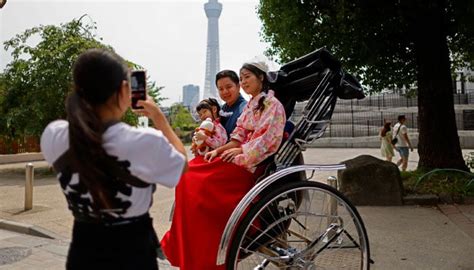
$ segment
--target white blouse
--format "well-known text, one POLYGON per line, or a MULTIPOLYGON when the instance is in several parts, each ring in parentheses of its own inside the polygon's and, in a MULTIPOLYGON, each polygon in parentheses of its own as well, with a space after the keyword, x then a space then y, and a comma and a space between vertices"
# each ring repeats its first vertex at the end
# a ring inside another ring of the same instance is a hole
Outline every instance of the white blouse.
MULTIPOLYGON (((152 128, 136 128, 123 123, 118 123, 109 127, 103 135, 103 147, 109 156, 116 158, 119 165, 134 177, 150 185, 146 187, 136 187, 123 182, 119 182, 119 186, 113 192, 115 201, 119 201, 120 211, 112 213, 112 218, 127 218, 139 216, 147 213, 152 203, 152 195, 155 189, 155 184, 160 184, 167 187, 175 187, 178 183, 185 164, 185 157, 172 146, 160 131, 152 128)), ((58 178, 69 205, 70 210, 76 215, 77 214, 95 217, 92 211, 92 198, 90 194, 80 182, 80 175, 67 165, 57 168, 54 164, 69 149, 69 137, 68 122, 64 120, 58 120, 48 124, 41 137, 41 147, 43 155, 48 163, 55 168, 58 174, 58 178)), ((68 164, 67 160, 61 163, 68 164)))

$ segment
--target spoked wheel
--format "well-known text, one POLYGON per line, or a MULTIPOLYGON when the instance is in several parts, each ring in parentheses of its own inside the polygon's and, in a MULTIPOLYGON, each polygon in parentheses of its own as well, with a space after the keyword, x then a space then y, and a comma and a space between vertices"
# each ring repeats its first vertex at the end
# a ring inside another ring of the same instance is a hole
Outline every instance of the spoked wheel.
POLYGON ((369 246, 367 234, 361 218, 354 206, 339 192, 331 187, 320 183, 308 181, 300 181, 281 186, 260 199, 249 211, 240 224, 232 241, 226 261, 227 269, 356 269, 369 269, 369 246))

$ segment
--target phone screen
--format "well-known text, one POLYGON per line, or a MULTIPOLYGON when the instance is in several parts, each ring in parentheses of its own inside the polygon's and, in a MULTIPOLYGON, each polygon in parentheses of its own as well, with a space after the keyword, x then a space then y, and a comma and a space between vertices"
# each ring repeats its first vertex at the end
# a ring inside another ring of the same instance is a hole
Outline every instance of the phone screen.
POLYGON ((132 101, 132 108, 135 109, 140 109, 144 108, 141 106, 137 106, 137 101, 140 100, 146 100, 146 75, 144 70, 136 70, 131 72, 131 87, 132 93, 131 91, 132 101))

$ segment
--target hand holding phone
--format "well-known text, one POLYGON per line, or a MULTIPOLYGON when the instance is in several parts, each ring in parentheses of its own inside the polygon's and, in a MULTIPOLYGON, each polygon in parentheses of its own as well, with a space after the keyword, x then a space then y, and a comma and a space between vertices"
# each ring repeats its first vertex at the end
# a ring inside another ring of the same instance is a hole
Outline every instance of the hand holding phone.
POLYGON ((131 91, 132 105, 132 109, 143 109, 143 107, 137 105, 137 101, 140 100, 146 100, 147 96, 146 87, 146 71, 144 70, 133 70, 131 73, 131 91))

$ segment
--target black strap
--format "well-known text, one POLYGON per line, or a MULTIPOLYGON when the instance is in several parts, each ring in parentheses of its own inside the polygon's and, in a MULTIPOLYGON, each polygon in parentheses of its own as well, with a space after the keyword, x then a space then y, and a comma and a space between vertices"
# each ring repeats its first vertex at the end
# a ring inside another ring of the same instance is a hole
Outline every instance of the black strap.
POLYGON ((398 129, 397 130, 397 134, 396 132, 395 139, 397 137, 402 125, 401 122, 398 129))

